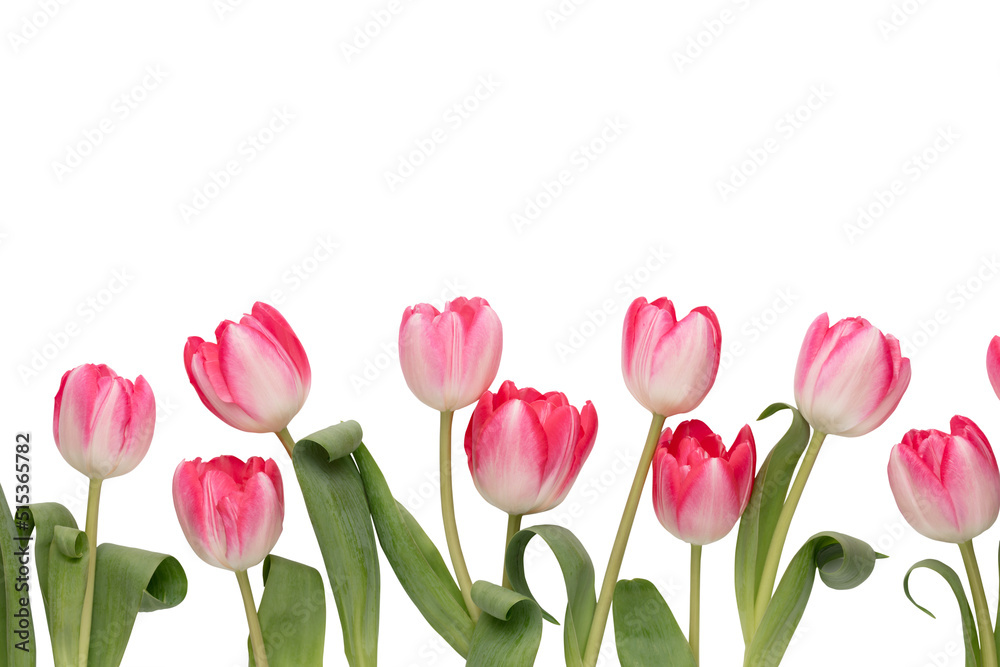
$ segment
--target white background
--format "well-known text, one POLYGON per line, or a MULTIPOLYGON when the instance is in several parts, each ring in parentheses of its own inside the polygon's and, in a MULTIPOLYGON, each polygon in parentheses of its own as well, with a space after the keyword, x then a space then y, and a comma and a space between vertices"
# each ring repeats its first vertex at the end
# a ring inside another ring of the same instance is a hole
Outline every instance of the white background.
MULTIPOLYGON (((695 413, 727 440, 771 402, 792 400, 792 373, 802 335, 815 315, 862 316, 908 342, 914 378, 898 410, 880 430, 855 440, 828 438, 792 526, 785 560, 812 533, 829 528, 861 537, 891 556, 860 589, 839 593, 818 585, 784 665, 963 665, 957 610, 944 583, 928 572, 913 576, 917 597, 939 614, 935 622, 904 599, 901 578, 913 561, 935 556, 961 570, 958 548, 924 539, 904 524, 884 475, 890 447, 911 427, 946 429, 952 414, 967 414, 1000 441, 1000 408, 983 369, 987 343, 1000 329, 996 199, 998 127, 996 3, 964 2, 644 2, 534 3, 411 2, 323 2, 157 3, 11 0, 2 8, 0 260, 5 351, 0 395, 4 439, 33 432, 33 499, 63 502, 83 521, 86 483, 57 453, 51 438, 52 400, 63 372, 83 362, 107 363, 126 377, 146 376, 158 399, 159 419, 152 448, 139 469, 104 484, 99 539, 175 554, 185 567, 191 588, 181 607, 138 618, 125 665, 245 665, 245 622, 234 576, 197 560, 182 536, 171 503, 170 478, 180 459, 228 454, 276 457, 287 477, 287 520, 275 553, 323 568, 299 490, 276 437, 232 430, 201 406, 183 371, 182 345, 265 299, 281 309, 306 346, 314 373, 313 393, 290 428, 296 438, 342 419, 357 419, 393 490, 444 549, 435 489, 437 416, 408 393, 394 356, 399 319, 406 305, 462 295, 487 297, 503 321, 505 347, 498 378, 594 402, 601 420, 597 444, 565 506, 524 523, 565 522, 571 502, 584 509, 569 525, 590 550, 600 581, 649 418, 620 380, 621 318, 631 298, 670 296, 681 314, 707 304, 719 315, 727 354, 714 389, 695 413)), ((383 561, 380 657, 384 665, 407 667, 462 664, 422 620, 383 561)), ((739 664, 742 646, 733 593, 733 535, 705 549, 702 654, 707 667, 739 664)), ((621 575, 655 580, 686 629, 688 549, 658 526, 646 491, 621 575)), ((460 444, 471 408, 456 416, 455 457, 458 519, 472 578, 499 579, 505 517, 477 497, 460 444)), ((529 574, 545 607, 561 615, 565 595, 554 561, 543 554, 529 574)), ((996 611, 998 527, 976 540, 992 609, 996 611)), ((327 664, 345 664, 336 613, 328 591, 327 664)), ((784 415, 754 425, 761 459, 788 425, 784 415)), ((547 625, 538 665, 562 664, 562 629, 547 625)), ((37 597, 35 629, 44 665, 48 641, 37 597)), ((603 665, 616 664, 609 625, 603 665)), ((1 478, 10 494, 14 462, 1 478)))

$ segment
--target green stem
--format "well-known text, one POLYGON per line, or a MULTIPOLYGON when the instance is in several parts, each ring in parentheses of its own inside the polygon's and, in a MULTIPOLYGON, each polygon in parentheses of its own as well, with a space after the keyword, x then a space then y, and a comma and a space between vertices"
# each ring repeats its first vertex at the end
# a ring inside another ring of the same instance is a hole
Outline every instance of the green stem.
POLYGON ((783 548, 793 516, 819 452, 827 434, 815 430, 809 443, 800 467, 779 515, 763 567, 760 584, 757 591, 755 607, 755 627, 759 626, 769 603, 772 595, 783 548))
POLYGON ((235 571, 239 585, 249 628, 250 640, 254 658, 255 667, 268 667, 268 661, 264 642, 251 587, 246 570, 235 571))
POLYGON ((702 545, 691 544, 690 586, 690 621, 689 642, 695 661, 695 665, 699 663, 700 604, 700 589, 702 545))
POLYGON ((453 416, 453 411, 442 411, 440 419, 440 484, 442 513, 446 538, 451 558, 466 606, 473 621, 478 621, 480 611, 473 601, 471 595, 472 584, 460 543, 455 515, 452 482, 451 453, 451 435, 453 416))
POLYGON ((969 579, 970 587, 972 591, 979 631, 981 645, 982 667, 998 667, 997 653, 993 630, 990 621, 990 614, 979 568, 973 546, 972 539, 958 545, 960 549, 969 579))
POLYGON ((275 432, 277 436, 286 450, 290 458, 291 458, 295 444, 294 440, 286 427, 279 432, 275 432))
POLYGON ((90 479, 85 530, 88 541, 88 571, 81 619, 78 660, 78 667, 86 667, 88 663, 93 610, 97 549, 97 536, 99 505, 101 488, 103 479, 90 479))
POLYGON ((641 458, 639 462, 612 550, 591 626, 583 659, 583 667, 595 667, 606 627, 624 554, 645 482, 662 429, 666 417, 654 413, 641 458))
POLYGON ((504 553, 504 562, 502 582, 503 588, 512 589, 512 588, 505 565, 507 548, 514 536, 520 529, 522 519, 522 515, 509 514, 504 553))

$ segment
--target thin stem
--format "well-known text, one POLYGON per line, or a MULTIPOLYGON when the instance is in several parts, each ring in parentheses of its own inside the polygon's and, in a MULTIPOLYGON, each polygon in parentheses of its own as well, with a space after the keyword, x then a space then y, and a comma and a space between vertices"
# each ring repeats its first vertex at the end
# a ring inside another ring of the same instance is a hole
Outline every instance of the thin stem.
POLYGON ((291 457, 295 445, 295 441, 290 434, 287 427, 278 432, 275 433, 288 453, 289 457, 291 457))
POLYGON ((990 614, 979 568, 973 546, 972 539, 958 545, 960 549, 969 579, 970 587, 972 591, 979 631, 981 645, 982 667, 997 667, 998 660, 994 636, 990 621, 990 614))
POLYGON ((700 604, 700 588, 702 545, 691 544, 690 586, 690 619, 689 642, 695 661, 695 665, 699 663, 700 604))
POLYGON ((85 531, 88 539, 88 571, 81 619, 78 660, 79 667, 86 667, 88 663, 93 610, 97 549, 97 535, 100 494, 103 479, 91 479, 89 488, 85 531))
POLYGON ((505 565, 507 548, 514 536, 520 529, 522 519, 522 515, 511 514, 509 515, 504 552, 504 562, 502 582, 503 587, 510 589, 512 588, 505 565))
POLYGON ((584 667, 596 667, 598 657, 613 599, 614 591, 623 560, 625 551, 645 482, 662 429, 666 417, 654 413, 652 419, 643 452, 639 462, 608 563, 599 598, 596 606, 583 660, 584 667))
POLYGON ((760 625, 772 595, 783 548, 793 516, 819 452, 827 434, 815 430, 809 443, 800 467, 779 515, 763 567, 760 584, 757 591, 755 607, 755 627, 760 625))
POLYGON ((235 572, 239 585, 249 628, 250 640, 254 657, 255 667, 268 667, 268 661, 262 633, 250 583, 246 570, 235 572))
POLYGON ((473 621, 478 621, 480 611, 473 601, 471 595, 472 582, 469 574, 460 543, 455 515, 452 482, 451 453, 451 435, 453 416, 453 411, 442 411, 440 419, 440 484, 442 513, 446 538, 451 558, 466 606, 473 621))

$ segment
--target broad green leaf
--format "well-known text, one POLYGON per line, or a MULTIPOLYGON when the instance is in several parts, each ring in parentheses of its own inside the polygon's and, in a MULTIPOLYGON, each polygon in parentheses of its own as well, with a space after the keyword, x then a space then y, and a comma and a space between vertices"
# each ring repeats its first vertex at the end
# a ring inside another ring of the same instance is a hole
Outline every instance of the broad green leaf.
MULTIPOLYGON (((187 579, 181 564, 173 556, 107 543, 97 547, 93 616, 88 662, 88 667, 116 667, 121 664, 137 614, 171 608, 183 601, 187 591, 187 579)), ((131 662, 143 662, 140 656, 132 656, 131 662)), ((83 538, 82 545, 86 548, 86 534, 79 532, 83 538)))
MULTIPOLYGON (((577 667, 582 665, 582 660, 596 603, 594 570, 592 562, 583 545, 570 531, 560 526, 550 525, 540 525, 521 530, 512 538, 506 552, 506 570, 515 591, 534 600, 525 577, 524 554, 529 541, 536 535, 543 539, 553 552, 561 568, 567 592, 567 605, 565 614, 564 647, 567 667, 577 667)), ((541 614, 547 620, 556 621, 542 609, 541 614)))
POLYGON ((613 607, 615 638, 618 656, 622 667, 645 667, 653 665, 668 665, 672 667, 698 667, 689 643, 669 608, 652 582, 640 579, 618 581, 615 589, 613 607))
MULTIPOLYGON (((311 567, 270 554, 263 563, 263 577, 265 586, 258 611, 269 667, 322 667, 326 619, 324 583, 318 571, 311 567)), ((248 641, 249 661, 250 667, 255 667, 254 657, 248 641)))
MULTIPOLYGON (((137 613, 169 608, 178 605, 186 596, 187 580, 180 563, 170 556, 111 544, 101 544, 97 549, 91 637, 88 664, 92 667, 117 667, 121 662, 137 613)), ((86 586, 88 560, 91 556, 86 534, 78 529, 71 513, 58 503, 31 504, 29 529, 35 532, 36 565, 51 638, 54 662, 58 665, 77 664, 81 615, 86 586)))
POLYGON ((5 594, 0 595, 0 614, 6 621, 6 631, 0 634, 0 658, 6 667, 34 667, 36 660, 35 637, 30 606, 28 600, 30 589, 36 584, 26 576, 20 575, 22 552, 27 548, 30 558, 34 558, 35 545, 33 541, 17 539, 29 535, 15 526, 24 522, 25 527, 30 526, 30 513, 26 510, 17 512, 17 517, 12 515, 7 505, 3 491, 0 486, 0 499, 3 499, 0 515, 0 582, 5 594), (22 609, 27 616, 22 616, 22 609))
POLYGON ((49 631, 54 663, 58 665, 76 664, 78 660, 82 607, 85 594, 89 555, 89 548, 85 534, 77 529, 75 520, 70 512, 59 503, 41 503, 28 506, 30 517, 26 534, 35 533, 33 545, 38 576, 38 587, 41 592, 49 631))
POLYGON ((904 578, 904 591, 908 599, 919 609, 933 618, 934 614, 914 600, 909 589, 909 577, 916 569, 925 568, 938 573, 950 586, 959 606, 962 622, 965 647, 965 667, 978 667, 981 663, 981 649, 977 629, 976 620, 965 593, 962 582, 959 576, 952 568, 940 561, 933 559, 927 559, 915 563, 907 572, 904 578))
POLYGON ((472 588, 472 599, 483 612, 476 625, 468 655, 467 665, 471 667, 525 667, 533 664, 540 644, 542 632, 542 610, 532 598, 485 581, 477 581, 472 588))
POLYGON ((424 558, 437 575, 446 592, 450 594, 463 609, 465 609, 465 602, 460 589, 452 576, 448 567, 443 558, 433 543, 416 520, 405 507, 397 501, 397 508, 402 516, 413 539, 424 558))
POLYGON ((828 587, 837 590, 851 589, 863 583, 872 572, 878 556, 867 543, 849 536, 833 532, 823 532, 815 535, 807 541, 790 562, 778 585, 745 655, 745 667, 776 667, 780 662, 806 607, 817 572, 828 587))
POLYGON ((764 419, 784 409, 792 411, 792 422, 788 430, 769 453, 757 473, 752 494, 739 526, 735 560, 735 582, 737 603, 745 644, 749 645, 754 633, 756 598, 768 549, 797 464, 807 445, 810 434, 810 427, 798 410, 788 404, 776 403, 768 407, 758 419, 764 419))
POLYGON ((343 636, 345 654, 351 667, 376 665, 379 622, 379 565, 376 543, 363 482, 358 470, 350 455, 361 442, 362 431, 357 422, 349 421, 326 428, 298 441, 293 450, 293 463, 312 525, 320 547, 338 610, 343 636))
POLYGON ((431 626, 464 658, 468 655, 474 626, 460 594, 456 595, 457 586, 443 563, 439 553, 414 520, 405 513, 393 497, 377 464, 365 446, 361 443, 353 453, 363 480, 368 503, 381 546, 400 583, 414 604, 431 626))

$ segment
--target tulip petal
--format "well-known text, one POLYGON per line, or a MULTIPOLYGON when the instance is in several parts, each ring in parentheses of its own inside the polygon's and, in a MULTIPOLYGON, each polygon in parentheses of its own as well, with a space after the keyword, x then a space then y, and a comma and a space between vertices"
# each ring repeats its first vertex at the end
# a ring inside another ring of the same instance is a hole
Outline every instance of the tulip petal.
POLYGON ((706 308, 699 308, 693 310, 657 341, 652 355, 648 387, 649 400, 657 413, 666 416, 688 412, 697 407, 711 388, 716 378, 720 358, 718 322, 711 310, 706 308))
POLYGON ((214 343, 203 343, 198 351, 188 355, 191 344, 190 338, 185 351, 189 378, 204 405, 214 414, 228 424, 240 430, 251 432, 258 432, 258 423, 239 406, 232 402, 232 398, 219 370, 218 357, 218 346, 214 343), (216 390, 223 389, 230 400, 226 400, 216 390))
POLYGON ((122 448, 125 441, 126 428, 131 414, 130 395, 124 378, 115 378, 103 377, 98 380, 98 394, 91 417, 91 439, 86 454, 89 469, 102 479, 109 476, 122 453, 122 448))
POLYGON ((987 356, 987 372, 992 386, 999 399, 1000 397, 1000 336, 994 336, 988 347, 987 356))
POLYGON ((756 452, 754 439, 749 425, 745 425, 741 430, 728 454, 728 462, 732 470, 739 498, 739 509, 741 516, 748 504, 751 496, 756 470, 756 452))
POLYGON ((692 544, 704 545, 717 541, 726 535, 735 525, 740 515, 740 499, 737 495, 735 478, 732 470, 726 462, 718 458, 707 460, 690 474, 684 481, 680 491, 680 500, 677 508, 678 526, 686 541, 692 544))
POLYGON ((827 313, 823 313, 812 322, 807 332, 800 351, 795 372, 794 389, 796 402, 800 407, 806 403, 811 407, 812 403, 811 389, 814 385, 820 369, 825 358, 819 360, 819 354, 823 346, 826 335, 829 330, 829 318, 827 313))
POLYGON ((973 443, 960 435, 950 437, 941 461, 941 482, 944 488, 952 490, 951 495, 959 528, 966 539, 971 539, 991 527, 996 520, 1000 509, 1000 475, 995 461, 973 443))
POLYGON ((885 335, 892 359, 893 377, 892 384, 878 405, 871 414, 857 425, 839 434, 845 437, 853 437, 867 434, 883 424, 898 406, 909 384, 911 377, 910 359, 902 358, 898 341, 890 335, 885 335))
POLYGON ((286 354, 296 369, 307 394, 311 384, 311 368, 304 348, 299 339, 283 316, 274 308, 263 302, 256 302, 252 308, 252 316, 275 340, 279 349, 286 354))
POLYGON ((930 539, 956 543, 962 541, 956 511, 951 496, 933 471, 911 447, 898 444, 891 451, 888 472, 890 487, 901 513, 914 529, 930 539))
POLYGON ((677 512, 679 489, 682 479, 677 462, 666 447, 659 447, 654 455, 653 468, 653 485, 652 494, 655 513, 661 524, 666 530, 679 539, 684 539, 678 525, 677 512))
POLYGON ((548 453, 545 433, 530 407, 521 400, 513 400, 502 405, 482 428, 477 445, 473 449, 473 477, 478 490, 487 501, 510 514, 526 514, 533 510, 543 483, 543 472, 547 463, 548 453))
MULTIPOLYGON (((538 418, 545 434, 547 453, 542 476, 542 483, 537 495, 538 506, 535 511, 544 511, 552 500, 558 497, 563 489, 573 463, 575 446, 580 436, 580 417, 575 407, 568 406, 547 410, 548 414, 538 418)), ((550 405, 545 400, 528 405, 534 410, 537 404, 550 405)))
POLYGON ((649 410, 655 411, 656 405, 651 396, 651 380, 657 369, 654 360, 654 352, 661 339, 676 326, 676 318, 673 304, 668 299, 661 299, 651 304, 647 304, 645 298, 641 297, 632 302, 626 315, 623 333, 622 358, 623 373, 627 387, 636 399, 649 410))
POLYGON ((295 373, 290 369, 285 357, 271 340, 253 328, 241 325, 228 327, 223 333, 218 344, 219 366, 235 403, 257 422, 257 427, 265 432, 276 432, 284 429, 300 408, 304 389, 295 373))

